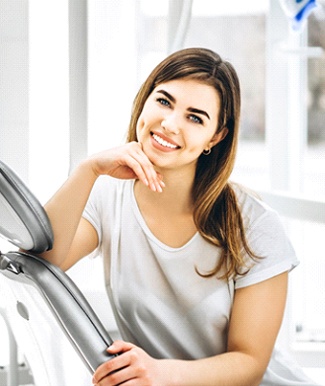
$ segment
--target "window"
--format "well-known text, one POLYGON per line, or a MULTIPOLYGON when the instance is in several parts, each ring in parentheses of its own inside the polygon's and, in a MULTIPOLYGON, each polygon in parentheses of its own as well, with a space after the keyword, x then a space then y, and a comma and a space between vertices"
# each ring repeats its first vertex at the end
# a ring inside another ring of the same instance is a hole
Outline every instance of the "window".
POLYGON ((304 169, 303 186, 303 192, 309 196, 314 196, 320 198, 325 198, 325 130, 324 126, 325 118, 325 58, 324 54, 325 50, 325 2, 321 0, 319 9, 309 17, 307 36, 309 55, 307 59, 307 94, 306 98, 307 112, 307 134, 304 161, 305 165, 304 169))
MULTIPOLYGON (((301 152, 302 166, 299 178, 299 186, 301 194, 306 197, 323 201, 325 197, 325 132, 324 128, 325 114, 325 59, 324 55, 325 49, 325 2, 321 1, 319 7, 309 18, 305 34, 305 47, 301 47, 300 59, 305 67, 306 75, 304 97, 305 131, 303 131, 303 146, 301 152)), ((296 312, 296 323, 297 341, 302 342, 325 342, 325 314, 321 305, 325 305, 325 287, 324 282, 325 264, 321 248, 321 244, 325 229, 325 212, 323 212, 323 223, 303 221, 292 224, 291 229, 295 229, 296 244, 300 252, 301 266, 298 279, 295 288, 306 296, 299 296, 295 302, 294 312, 296 312), (304 300, 298 302, 299 298, 304 300)))

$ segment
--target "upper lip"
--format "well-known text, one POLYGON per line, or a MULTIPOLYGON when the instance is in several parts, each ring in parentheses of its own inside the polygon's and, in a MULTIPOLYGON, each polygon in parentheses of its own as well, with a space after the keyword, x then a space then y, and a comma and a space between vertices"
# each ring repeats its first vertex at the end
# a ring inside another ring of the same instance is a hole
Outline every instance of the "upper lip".
POLYGON ((151 132, 152 136, 154 134, 158 136, 162 139, 173 145, 177 146, 178 148, 182 147, 174 141, 168 137, 159 132, 155 131, 153 131, 151 132))

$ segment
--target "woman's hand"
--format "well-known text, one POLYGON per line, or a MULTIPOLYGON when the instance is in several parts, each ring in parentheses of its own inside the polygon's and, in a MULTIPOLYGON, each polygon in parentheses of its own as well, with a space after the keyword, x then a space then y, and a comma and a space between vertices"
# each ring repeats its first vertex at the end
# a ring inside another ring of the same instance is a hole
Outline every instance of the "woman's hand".
POLYGON ((106 350, 111 354, 121 354, 116 357, 100 365, 94 374, 93 379, 94 386, 110 386, 124 384, 122 385, 135 386, 171 385, 168 382, 168 374, 164 370, 163 365, 164 361, 157 360, 149 356, 145 351, 134 345, 123 341, 117 340, 106 350))
POLYGON ((141 181, 153 191, 161 192, 163 187, 165 186, 162 180, 162 176, 154 169, 154 166, 144 152, 143 152, 141 143, 135 142, 131 142, 122 146, 107 150, 94 155, 89 159, 91 163, 93 171, 97 176, 102 175, 109 175, 116 178, 123 179, 138 179, 141 181))

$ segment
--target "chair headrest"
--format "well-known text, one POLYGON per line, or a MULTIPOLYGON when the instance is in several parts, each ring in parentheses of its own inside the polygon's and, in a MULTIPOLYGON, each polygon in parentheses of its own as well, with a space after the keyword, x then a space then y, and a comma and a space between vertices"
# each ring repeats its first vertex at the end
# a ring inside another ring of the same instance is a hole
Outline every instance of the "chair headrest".
POLYGON ((1 236, 19 248, 33 252, 40 253, 51 249, 53 244, 53 234, 50 222, 46 213, 40 203, 14 171, 7 165, 0 160, 0 236, 1 236))

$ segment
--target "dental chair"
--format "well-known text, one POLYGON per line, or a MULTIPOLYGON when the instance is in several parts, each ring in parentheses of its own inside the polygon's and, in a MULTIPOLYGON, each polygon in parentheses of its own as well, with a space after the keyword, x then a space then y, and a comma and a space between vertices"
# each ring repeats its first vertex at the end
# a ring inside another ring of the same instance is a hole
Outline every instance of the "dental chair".
POLYGON ((93 372, 102 363, 112 358, 106 351, 107 347, 113 343, 111 338, 91 306, 70 277, 57 267, 34 254, 52 249, 53 236, 48 217, 40 204, 18 176, 4 163, 0 161, 0 235, 16 247, 17 251, 5 253, 0 252, 0 301, 5 303, 5 311, 17 343, 27 359, 36 386, 90 386, 93 372))

